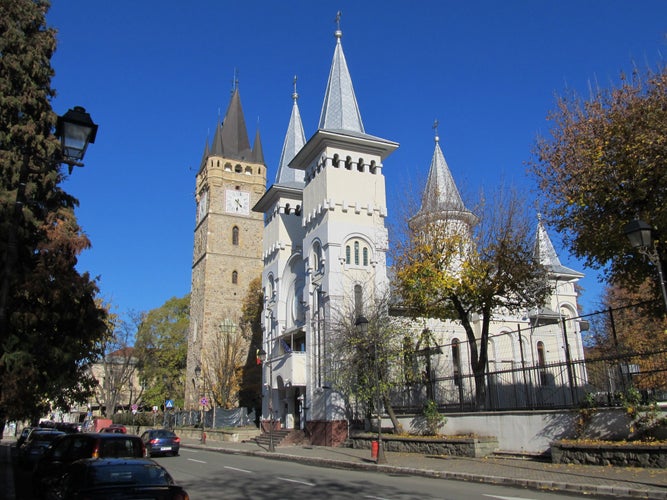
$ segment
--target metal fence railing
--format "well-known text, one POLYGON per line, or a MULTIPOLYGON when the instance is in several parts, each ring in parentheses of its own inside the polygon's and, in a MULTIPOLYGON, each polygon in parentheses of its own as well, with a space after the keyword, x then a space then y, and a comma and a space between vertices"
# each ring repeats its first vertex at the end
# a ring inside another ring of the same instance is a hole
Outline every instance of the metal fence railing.
MULTIPOLYGON (((394 389, 391 398, 395 411, 402 413, 419 411, 428 400, 434 400, 442 411, 515 410, 576 408, 593 400, 597 405, 612 406, 621 404, 620 395, 631 387, 640 391, 646 400, 667 400, 667 334, 663 320, 646 321, 645 303, 602 311, 576 318, 561 319, 562 324, 554 323, 539 328, 551 328, 547 336, 537 328, 527 331, 502 332, 519 343, 522 339, 549 338, 553 344, 547 350, 566 353, 562 358, 549 362, 522 346, 520 350, 509 341, 497 344, 513 352, 513 357, 497 349, 490 357, 484 377, 485 402, 481 405, 477 404, 475 377, 464 363, 455 364, 450 354, 452 345, 438 346, 428 363, 435 368, 420 380, 394 389), (632 318, 644 318, 640 326, 632 318), (582 329, 572 325, 586 325, 582 329)), ((456 342, 464 360, 467 348, 467 342, 456 342)))

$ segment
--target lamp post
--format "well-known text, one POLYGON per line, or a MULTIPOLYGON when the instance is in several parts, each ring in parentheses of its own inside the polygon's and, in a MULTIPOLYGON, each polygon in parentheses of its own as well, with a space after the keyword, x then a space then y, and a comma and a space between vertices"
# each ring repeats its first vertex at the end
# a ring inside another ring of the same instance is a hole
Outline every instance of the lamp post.
MULTIPOLYGON (((385 464, 387 461, 382 443, 382 418, 380 408, 381 410, 381 394, 379 370, 379 364, 377 348, 377 339, 374 335, 373 340, 373 345, 374 363, 375 381, 377 402, 376 402, 378 418, 378 435, 377 433, 378 448, 376 462, 378 464, 385 464)), ((365 316, 359 315, 355 322, 355 327, 359 335, 363 339, 368 337, 369 321, 365 316)))
POLYGON ((201 436, 200 440, 204 445, 206 441, 205 422, 204 409, 207 403, 206 392, 206 386, 205 384, 206 380, 205 375, 200 379, 202 376, 202 370, 198 364, 194 370, 195 376, 198 381, 202 380, 199 385, 202 390, 200 399, 201 413, 201 436))
MULTIPOLYGON (((273 437, 274 423, 274 418, 272 398, 272 361, 270 360, 268 361, 269 369, 269 380, 268 403, 268 408, 270 416, 269 423, 269 446, 268 451, 274 453, 275 449, 273 437)), ((260 361, 264 364, 267 359, 267 352, 263 349, 261 349, 258 354, 260 361)))
POLYGON ((667 313, 667 288, 665 282, 660 256, 654 244, 655 236, 655 229, 649 224, 642 220, 635 219, 624 226, 624 232, 631 244, 631 246, 647 257, 656 268, 658 272, 659 282, 661 289, 665 310, 667 313))
MULTIPOLYGON (((18 230, 23 217, 23 207, 25 203, 25 192, 30 172, 30 161, 31 157, 28 152, 24 152, 23 160, 19 174, 19 178, 13 212, 7 237, 7 250, 0 291, 0 330, 3 334, 8 331, 8 320, 7 309, 12 275, 17 267, 18 253, 18 230)), ((89 143, 94 143, 98 127, 92 120, 84 108, 77 106, 58 118, 56 126, 55 134, 61 141, 63 157, 60 163, 68 164, 71 174, 72 166, 83 166, 82 161, 89 143)))

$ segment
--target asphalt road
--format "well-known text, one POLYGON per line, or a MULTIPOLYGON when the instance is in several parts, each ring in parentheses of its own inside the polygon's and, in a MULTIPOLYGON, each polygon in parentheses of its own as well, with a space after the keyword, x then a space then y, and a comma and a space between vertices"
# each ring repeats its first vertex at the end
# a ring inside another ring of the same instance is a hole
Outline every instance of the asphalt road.
POLYGON ((168 469, 178 484, 185 487, 192 500, 243 499, 299 499, 316 498, 339 499, 380 499, 395 500, 416 499, 465 500, 514 499, 550 500, 576 497, 559 493, 539 492, 518 488, 411 476, 363 471, 353 471, 319 467, 261 457, 244 456, 181 448, 180 456, 155 459, 168 469))

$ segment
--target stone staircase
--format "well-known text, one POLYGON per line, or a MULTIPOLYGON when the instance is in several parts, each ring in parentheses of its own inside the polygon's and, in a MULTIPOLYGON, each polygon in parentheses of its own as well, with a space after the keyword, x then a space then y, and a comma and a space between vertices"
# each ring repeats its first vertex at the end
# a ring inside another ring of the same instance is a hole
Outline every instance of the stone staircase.
POLYGON ((305 437, 304 432, 300 430, 282 429, 274 430, 272 435, 268 432, 264 432, 252 439, 255 442, 262 448, 268 449, 272 438, 274 446, 275 447, 300 443, 305 437))

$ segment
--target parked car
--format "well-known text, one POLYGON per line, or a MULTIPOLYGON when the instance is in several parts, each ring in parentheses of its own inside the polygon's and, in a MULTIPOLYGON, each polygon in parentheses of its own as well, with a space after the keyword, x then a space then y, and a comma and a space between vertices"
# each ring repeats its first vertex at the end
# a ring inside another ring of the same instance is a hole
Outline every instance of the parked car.
POLYGON ((62 432, 52 429, 34 428, 29 434, 25 441, 19 449, 18 459, 23 466, 31 469, 35 468, 38 461, 45 451, 52 443, 57 438, 66 434, 62 432))
POLYGON ((180 442, 180 438, 172 431, 165 429, 151 429, 144 432, 141 437, 147 452, 147 456, 166 455, 171 455, 175 456, 179 454, 180 442))
POLYGON ((23 428, 20 435, 19 436, 16 443, 16 447, 19 448, 26 440, 30 433, 34 428, 35 427, 29 427, 29 426, 23 428))
POLYGON ((107 433, 76 433, 72 434, 66 434, 58 438, 39 460, 35 469, 36 484, 47 485, 60 476, 65 467, 75 461, 87 458, 142 458, 146 456, 146 451, 143 442, 139 436, 127 434, 107 433))
POLYGON ((123 434, 127 433, 127 430, 125 426, 120 424, 112 424, 107 427, 103 428, 100 432, 119 433, 123 433, 123 434))
POLYGON ((119 428, 111 427, 105 427, 99 430, 100 433, 109 433, 124 434, 127 432, 119 428))
POLYGON ((76 461, 70 464, 63 470, 63 474, 46 489, 46 499, 87 499, 91 500, 124 499, 189 500, 189 496, 183 488, 175 484, 173 479, 166 469, 152 460, 148 459, 85 459, 76 461))

